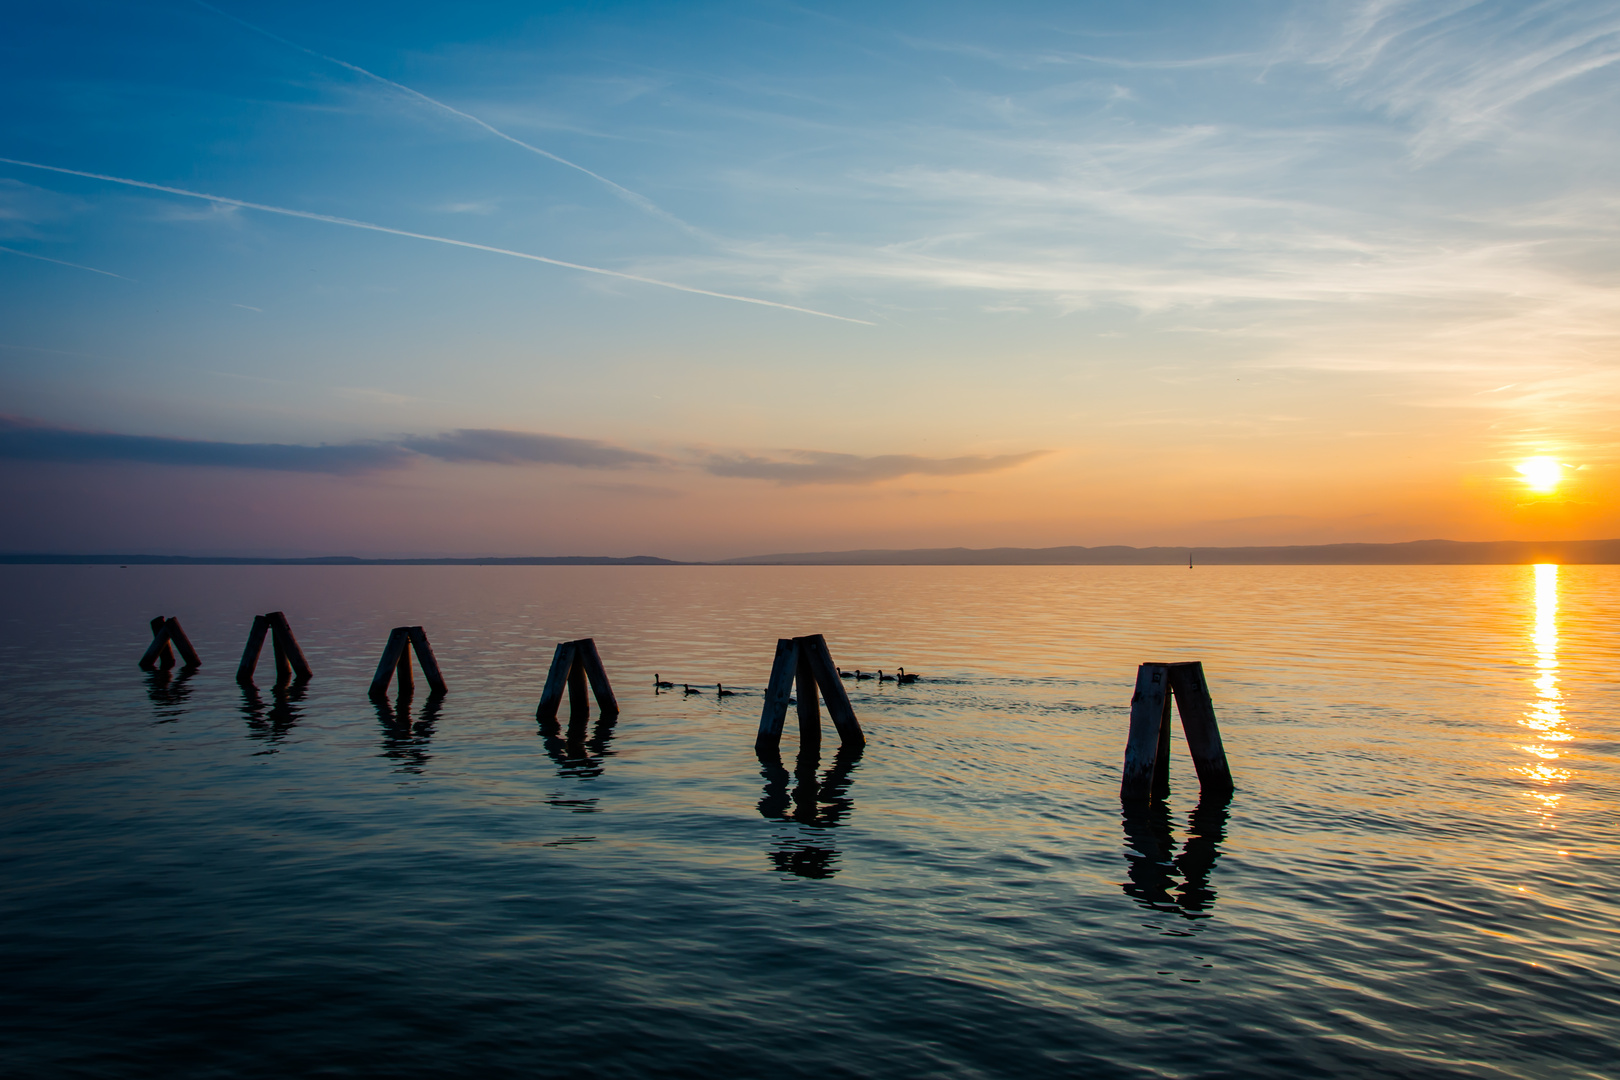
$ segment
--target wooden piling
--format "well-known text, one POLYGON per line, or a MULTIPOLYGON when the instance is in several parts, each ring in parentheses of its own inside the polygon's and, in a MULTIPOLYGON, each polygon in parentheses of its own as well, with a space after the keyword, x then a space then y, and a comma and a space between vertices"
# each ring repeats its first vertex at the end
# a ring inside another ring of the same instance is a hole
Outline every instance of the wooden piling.
POLYGON ((618 716, 619 707, 593 639, 587 638, 559 643, 556 648, 536 712, 537 720, 544 722, 555 721, 564 690, 568 691, 571 721, 589 716, 589 699, 586 692, 595 697, 602 719, 618 716))
POLYGON ((756 751, 766 754, 776 751, 785 722, 789 696, 796 691, 802 745, 817 746, 820 738, 820 712, 817 689, 839 734, 842 746, 851 749, 864 746, 865 740, 823 636, 819 634, 779 640, 767 689, 756 741, 756 751))
POLYGON ((1194 661, 1170 665, 1169 678, 1202 791, 1209 796, 1230 796, 1234 787, 1201 662, 1194 661))
POLYGON ((789 700, 792 695, 796 672, 798 651, 795 639, 778 639, 772 668, 765 693, 760 724, 756 739, 756 751, 765 754, 776 751, 785 722, 789 700))
POLYGON ((165 670, 172 668, 175 662, 170 643, 166 617, 158 616, 149 621, 154 640, 138 662, 138 667, 144 670, 153 670, 159 667, 161 660, 161 667, 165 670))
POLYGON ((1231 795, 1233 786, 1201 661, 1171 663, 1145 663, 1140 665, 1131 704, 1130 723, 1121 786, 1121 798, 1129 802, 1164 798, 1169 794, 1171 699, 1175 701, 1204 796, 1221 798, 1231 795))
MULTIPOLYGON (((375 673, 369 692, 372 697, 382 697, 386 695, 390 683, 401 666, 402 659, 407 659, 404 655, 409 643, 407 628, 397 627, 392 630, 375 673)), ((408 663, 403 679, 409 680, 408 663)))
MULTIPOLYGON (((266 617, 269 623, 273 639, 278 643, 278 656, 285 656, 293 676, 300 680, 309 680, 312 676, 312 671, 294 636, 289 623, 284 613, 278 611, 269 613, 266 617)), ((281 669, 281 665, 278 659, 278 674, 281 669)))
POLYGON ((189 669, 199 668, 201 664, 200 658, 182 628, 177 617, 168 617, 166 624, 166 630, 169 638, 179 655, 183 667, 189 669))
POLYGON ((422 626, 413 626, 406 628, 409 640, 416 654, 417 661, 429 685, 430 692, 435 695, 443 695, 447 693, 447 687, 436 661, 436 658, 422 626))
POLYGON ((251 684, 262 648, 270 628, 269 619, 263 615, 255 615, 236 675, 236 681, 240 684, 251 684))
POLYGON ((1153 793, 1155 772, 1168 696, 1170 692, 1167 665, 1156 663, 1144 663, 1139 666, 1136 684, 1131 701, 1129 728, 1120 797, 1129 801, 1149 800, 1153 793))
POLYGON ((142 670, 152 670, 157 667, 167 671, 175 666, 175 652, 178 651, 183 668, 188 670, 199 668, 201 664, 200 659, 176 617, 159 617, 152 618, 150 624, 153 634, 153 642, 137 664, 142 670))

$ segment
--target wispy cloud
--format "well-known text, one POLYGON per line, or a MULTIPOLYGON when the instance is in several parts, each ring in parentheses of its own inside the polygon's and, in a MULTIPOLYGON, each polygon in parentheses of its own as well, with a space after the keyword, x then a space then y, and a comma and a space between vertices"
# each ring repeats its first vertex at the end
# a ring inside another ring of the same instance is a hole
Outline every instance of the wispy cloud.
POLYGON ((606 269, 498 247, 406 230, 340 217, 246 201, 137 180, 9 158, 0 158, 2 163, 86 178, 252 210, 481 251, 684 292, 786 310, 845 322, 874 325, 868 321, 770 300, 722 292, 656 279, 642 275, 606 269))
POLYGON ((1532 4, 1489 0, 1366 0, 1339 8, 1319 30, 1306 32, 1301 45, 1305 58, 1327 66, 1341 83, 1369 103, 1417 123, 1413 148, 1420 158, 1441 154, 1470 139, 1499 132, 1517 107, 1586 75, 1620 63, 1620 10, 1610 3, 1587 0, 1547 0, 1532 4))
POLYGON ((132 280, 122 275, 85 265, 49 257, 4 246, 0 246, 0 251, 19 256, 91 272, 124 280, 132 280))
POLYGON ((450 462, 473 462, 507 464, 553 464, 595 469, 617 469, 635 465, 663 464, 664 458, 595 440, 491 429, 463 429, 437 436, 404 438, 399 444, 410 450, 450 462))
POLYGON ((723 477, 764 480, 787 486, 818 484, 868 485, 908 475, 956 476, 1007 470, 1048 453, 1044 450, 1007 455, 936 458, 905 454, 865 456, 817 451, 791 450, 772 458, 743 453, 711 453, 704 458, 701 467, 710 474, 723 477))
POLYGON ((0 458, 38 462, 129 462, 150 464, 337 474, 347 474, 403 467, 412 456, 403 447, 382 443, 358 443, 312 446, 264 443, 249 444, 84 431, 47 426, 18 418, 0 416, 0 458))
POLYGON ((617 196, 632 205, 693 235, 704 235, 701 231, 655 204, 650 199, 615 182, 586 167, 509 134, 473 115, 426 94, 351 63, 314 50, 287 39, 200 0, 192 0, 199 6, 267 38, 375 81, 432 107, 454 116, 504 141, 590 177, 605 186, 617 196))

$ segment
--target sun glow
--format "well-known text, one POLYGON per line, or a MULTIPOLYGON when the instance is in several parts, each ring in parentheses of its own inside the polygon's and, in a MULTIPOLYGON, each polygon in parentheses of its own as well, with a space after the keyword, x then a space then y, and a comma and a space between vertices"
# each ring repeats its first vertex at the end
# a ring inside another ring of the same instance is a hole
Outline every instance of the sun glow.
POLYGON ((1516 468, 1531 489, 1538 492, 1550 492, 1554 490, 1562 478, 1563 465, 1553 457, 1539 456, 1522 461, 1516 468))

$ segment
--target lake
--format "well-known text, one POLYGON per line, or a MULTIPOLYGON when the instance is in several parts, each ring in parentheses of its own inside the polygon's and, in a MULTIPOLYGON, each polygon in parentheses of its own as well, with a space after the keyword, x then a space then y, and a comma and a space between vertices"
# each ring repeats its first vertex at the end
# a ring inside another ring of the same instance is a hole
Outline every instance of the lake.
POLYGON ((0 619, 0 1018, 7 1075, 22 1076, 1457 1077, 1614 1077, 1619 1054, 1620 567, 4 567, 0 619), (1202 660, 1237 786, 1230 803, 1204 802, 1178 731, 1168 802, 1123 812, 1118 785, 1137 663, 1202 660), (918 671, 918 683, 845 682, 868 741, 860 756, 840 755, 828 721, 818 759, 801 760, 790 715, 779 765, 753 750, 776 638, 822 632, 843 669, 918 671), (623 712, 545 731, 533 716, 554 645, 594 637, 623 712), (376 705, 365 693, 391 626, 423 625, 450 691, 376 705), (308 685, 275 688, 267 647, 255 689, 233 681, 252 615, 284 610, 315 672, 308 685), (196 673, 138 671, 153 615, 177 615, 204 660, 196 673))

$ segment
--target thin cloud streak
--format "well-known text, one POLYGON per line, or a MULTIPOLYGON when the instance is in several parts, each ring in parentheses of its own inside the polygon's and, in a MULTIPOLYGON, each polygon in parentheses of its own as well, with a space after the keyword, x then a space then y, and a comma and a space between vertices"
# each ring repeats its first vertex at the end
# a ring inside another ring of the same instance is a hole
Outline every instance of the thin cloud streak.
POLYGON ((411 457, 401 446, 378 443, 309 446, 282 444, 249 444, 84 431, 52 427, 17 418, 0 416, 0 459, 69 463, 124 462, 177 466, 193 466, 309 473, 348 474, 403 467, 411 457))
POLYGON ((586 175, 606 186, 624 201, 693 235, 708 238, 703 232, 658 206, 649 199, 583 166, 510 135, 479 118, 423 93, 351 63, 313 50, 198 0, 192 0, 199 6, 254 32, 287 46, 366 77, 451 114, 509 143, 586 175))
POLYGON ((764 480, 784 486, 820 484, 839 485, 868 485, 908 475, 957 476, 1007 470, 1049 453, 1043 450, 1007 455, 934 458, 905 454, 866 456, 828 452, 795 450, 785 452, 790 460, 774 459, 742 453, 717 453, 708 455, 701 464, 704 471, 719 477, 764 480))
POLYGON ((404 438, 399 444, 410 450, 446 461, 506 464, 556 464, 598 469, 617 469, 637 465, 655 465, 664 463, 665 459, 652 454, 632 450, 596 440, 491 429, 462 429, 438 436, 404 438))
POLYGON ((202 200, 219 205, 236 207, 477 250, 599 275, 661 287, 683 292, 786 310, 840 321, 872 326, 873 322, 764 299, 704 289, 625 272, 611 270, 498 247, 395 228, 357 220, 252 202, 115 176, 1 157, 0 162, 202 200))
POLYGON ((0 245, 0 251, 23 257, 87 271, 128 281, 132 280, 122 275, 81 264, 52 258, 0 245))

